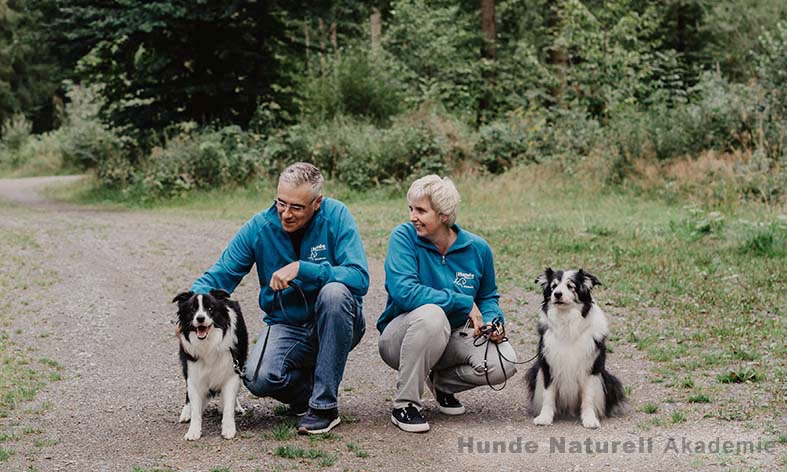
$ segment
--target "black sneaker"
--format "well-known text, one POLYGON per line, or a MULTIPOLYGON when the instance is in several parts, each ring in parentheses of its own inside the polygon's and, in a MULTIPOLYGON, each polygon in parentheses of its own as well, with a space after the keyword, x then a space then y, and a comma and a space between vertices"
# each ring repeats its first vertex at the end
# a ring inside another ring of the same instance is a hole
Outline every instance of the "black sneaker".
POLYGON ((436 389, 434 391, 436 399, 439 405, 439 411, 444 414, 449 415, 461 415, 465 413, 466 409, 456 398, 453 394, 449 394, 436 389))
POLYGON ((397 408, 392 410, 391 421, 402 430, 406 432, 427 432, 430 428, 429 424, 425 419, 419 410, 410 403, 408 407, 402 408, 397 408))
POLYGON ((321 410, 309 408, 308 414, 301 419, 298 430, 298 434, 320 434, 327 433, 341 422, 338 412, 338 408, 321 410))

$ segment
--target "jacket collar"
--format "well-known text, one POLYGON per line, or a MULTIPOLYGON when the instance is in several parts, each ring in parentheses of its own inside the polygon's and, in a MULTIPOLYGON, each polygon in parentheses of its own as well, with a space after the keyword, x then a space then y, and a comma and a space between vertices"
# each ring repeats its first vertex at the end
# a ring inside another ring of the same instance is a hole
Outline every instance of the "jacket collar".
MULTIPOLYGON (((470 239, 466 231, 462 229, 456 222, 452 227, 457 233, 457 238, 447 251, 446 255, 464 248, 470 244, 470 239)), ((437 247, 432 242, 425 238, 418 236, 414 228, 411 223, 407 223, 411 231, 416 234, 416 244, 425 249, 439 254, 437 247)))

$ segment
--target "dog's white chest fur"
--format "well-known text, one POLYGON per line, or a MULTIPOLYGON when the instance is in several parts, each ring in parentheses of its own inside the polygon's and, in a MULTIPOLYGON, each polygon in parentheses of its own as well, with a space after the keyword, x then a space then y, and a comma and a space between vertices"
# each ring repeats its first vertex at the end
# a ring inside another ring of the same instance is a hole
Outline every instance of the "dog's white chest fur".
POLYGON ((557 399, 558 409, 564 411, 576 410, 579 404, 583 386, 591 374, 592 367, 597 353, 596 342, 604 339, 608 333, 608 326, 605 317, 599 308, 594 304, 584 319, 579 309, 558 309, 552 306, 541 319, 548 327, 543 338, 543 353, 550 366, 560 366, 551 370, 552 380, 560 394, 557 399))
POLYGON ((188 361, 188 379, 198 385, 217 390, 221 388, 229 378, 235 375, 233 358, 230 349, 229 343, 227 338, 231 337, 230 333, 223 337, 221 330, 213 329, 205 340, 198 340, 193 332, 191 336, 191 342, 185 350, 198 361, 188 361))

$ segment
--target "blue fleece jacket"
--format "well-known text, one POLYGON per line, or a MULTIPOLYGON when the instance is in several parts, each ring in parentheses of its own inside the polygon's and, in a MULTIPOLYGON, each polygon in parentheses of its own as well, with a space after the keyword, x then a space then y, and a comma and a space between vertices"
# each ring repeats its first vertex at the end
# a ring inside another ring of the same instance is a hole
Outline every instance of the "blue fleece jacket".
POLYGON ((320 207, 306 227, 300 247, 300 254, 296 254, 289 234, 283 230, 275 205, 255 215, 240 229, 220 256, 218 261, 193 284, 191 290, 197 293, 205 293, 215 288, 221 288, 231 293, 256 263, 260 288, 259 305, 266 314, 265 321, 269 324, 283 324, 303 325, 309 323, 314 317, 314 305, 319 290, 328 282, 339 282, 345 284, 360 304, 369 287, 368 266, 363 246, 354 220, 346 206, 337 200, 324 198, 320 207), (274 292, 269 286, 269 279, 275 271, 296 260, 300 260, 299 271, 294 282, 300 286, 306 297, 306 303, 296 288, 290 287, 280 293, 285 312, 281 310, 278 300, 274 306, 274 292))
POLYGON ((385 264, 385 287, 388 294, 386 307, 377 322, 377 328, 381 333, 392 319, 425 304, 436 304, 444 310, 452 329, 464 325, 475 301, 482 314, 485 323, 499 317, 502 323, 504 317, 498 303, 499 296, 497 292, 493 256, 490 246, 484 239, 455 225, 454 229, 458 232, 456 240, 443 257, 429 240, 418 237, 412 223, 405 223, 396 227, 391 234, 385 264))

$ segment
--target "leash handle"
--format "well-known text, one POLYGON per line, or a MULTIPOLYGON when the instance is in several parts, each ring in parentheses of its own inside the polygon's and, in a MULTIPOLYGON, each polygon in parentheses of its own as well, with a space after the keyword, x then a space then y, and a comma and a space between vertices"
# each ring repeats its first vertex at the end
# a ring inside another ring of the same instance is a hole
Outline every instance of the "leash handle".
MULTIPOLYGON (((516 365, 523 365, 531 362, 538 357, 538 352, 527 360, 522 362, 514 362, 503 355, 501 351, 498 343, 492 342, 489 338, 490 333, 487 331, 473 339, 473 345, 478 348, 486 343, 484 358, 484 371, 487 384, 493 391, 501 391, 506 387, 508 378, 503 360, 516 365), (504 382, 500 388, 495 388, 489 379, 488 358, 489 347, 490 343, 494 345, 497 351, 498 358, 504 377, 504 382)), ((500 343, 508 342, 508 339, 505 335, 505 328, 499 317, 492 320, 492 325, 496 327, 502 327, 503 333, 500 343)))

